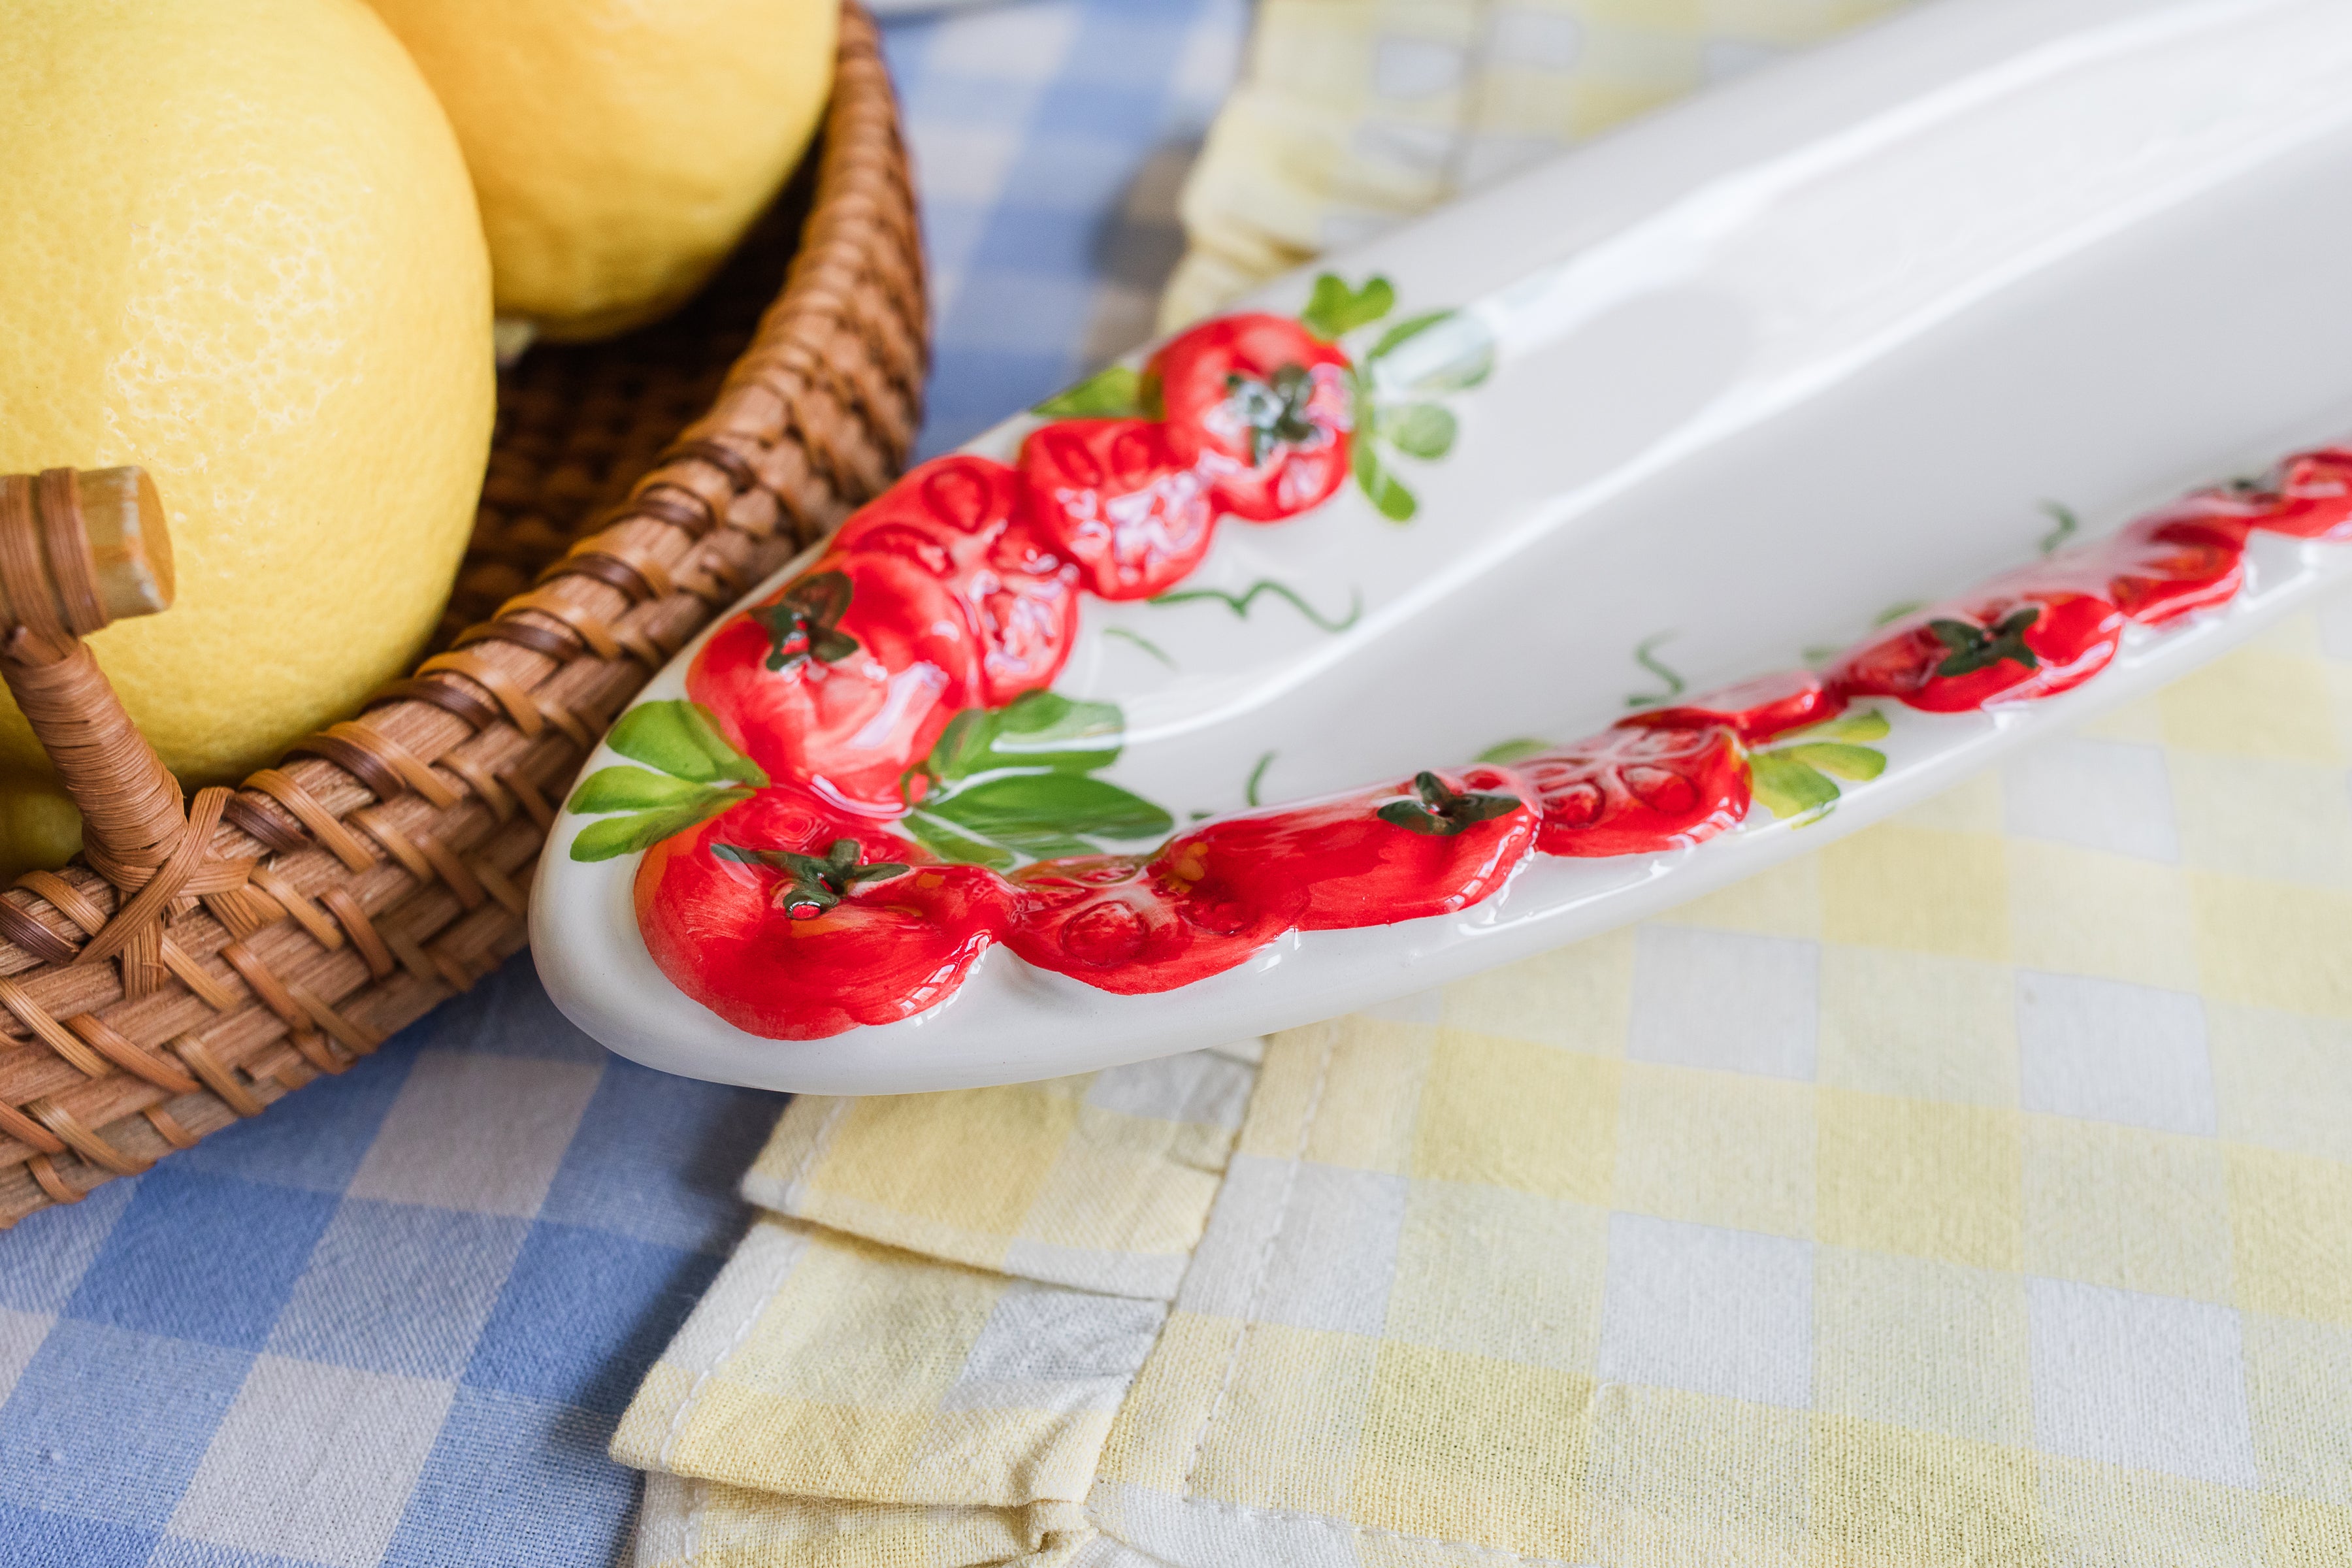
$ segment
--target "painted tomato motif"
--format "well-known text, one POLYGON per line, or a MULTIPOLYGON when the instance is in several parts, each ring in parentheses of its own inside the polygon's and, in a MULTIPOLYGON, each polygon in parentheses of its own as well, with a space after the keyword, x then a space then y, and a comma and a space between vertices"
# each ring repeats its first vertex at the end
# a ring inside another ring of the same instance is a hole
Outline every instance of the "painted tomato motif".
POLYGON ((1517 770, 1477 767, 1447 773, 1424 772, 1407 783, 1328 800, 1232 817, 1203 825, 1171 842, 1156 863, 1226 889, 1255 908, 1273 909, 1303 893, 1295 923, 1301 930, 1334 930, 1386 924, 1466 909, 1498 890, 1528 858, 1538 823, 1527 784, 1517 770))
POLYGON ((1168 426, 1144 419, 1072 419, 1047 425, 1030 434, 1021 454, 1022 475, 1028 484, 1039 532, 1075 564, 1084 586, 1103 599, 1148 599, 1175 585, 1199 564, 1212 541, 1215 518, 1206 480, 1171 448, 1168 426))
POLYGON ((766 601, 730 619, 696 656, 688 674, 688 695, 712 711, 732 742, 775 779, 804 782, 854 810, 893 813, 900 809, 899 777, 925 756, 955 711, 971 705, 983 686, 975 638, 961 602, 948 584, 901 554, 863 552, 827 556, 766 601))
POLYGON ((1555 856, 1596 857, 1653 853, 1703 842, 1738 824, 1752 800, 1748 766, 1737 732, 1730 725, 1709 721, 1688 727, 1661 725, 1619 728, 1520 763, 1517 769, 1528 779, 1542 817, 1536 847, 1555 856))
POLYGON ((1055 860, 1025 868, 1012 878, 1016 913, 1004 942, 1023 961, 1120 994, 1167 991, 1234 967, 1296 925, 1307 900, 1304 888, 1273 885, 1240 889, 1220 876, 1199 847, 1177 846, 1156 858, 1108 856, 1055 860))
POLYGON ((1010 922, 1010 895, 1002 879, 981 868, 932 863, 920 848, 870 826, 846 824, 801 790, 772 788, 692 831, 655 845, 639 865, 633 889, 639 927, 655 963, 684 993, 741 1030, 773 1039, 812 1039, 912 1016, 950 994, 1010 922))
POLYGON ((1150 373, 1157 377, 1173 448, 1180 459, 1209 477, 1220 510, 1253 521, 1276 521, 1295 516, 1328 500, 1349 477, 1353 412, 1347 355, 1335 345, 1319 340, 1295 320, 1265 314, 1241 314, 1203 323, 1173 339, 1150 361, 1150 373))
MULTIPOLYGON (((1119 994, 1160 993, 1234 968, 1287 932, 1381 926, 1462 910, 1498 893, 1533 856, 1639 856, 1693 846, 1738 826, 1757 804, 1785 823, 1814 820, 1842 797, 1836 781, 1880 778, 1886 714, 1844 711, 1853 697, 1890 697, 1927 712, 1966 711, 2063 693, 2107 666, 2128 624, 2161 626, 2239 594, 2252 531, 2352 543, 2352 447, 2330 447, 2288 458, 2270 483, 2221 486, 1882 628, 1824 673, 1779 672, 1628 716, 1600 735, 1504 765, 1425 773, 1389 786, 1200 823, 1146 856, 1096 851, 1158 839, 1174 826, 1164 808, 1096 773, 1119 757, 1126 721, 1116 705, 1050 692, 1076 637, 1079 594, 1142 600, 1172 589, 1204 559, 1220 514, 1273 522, 1317 507, 1353 476, 1381 515, 1408 521, 1418 502, 1381 464, 1383 451, 1431 461, 1453 449, 1458 422, 1434 396, 1476 384, 1492 370, 1494 343, 1463 317, 1456 343, 1422 335, 1461 313, 1430 312, 1390 327, 1357 366, 1336 342, 1388 316, 1393 286, 1322 277, 1299 320, 1250 313, 1205 323, 1171 340, 1141 370, 1116 365, 1048 402, 1013 466, 966 454, 925 463, 847 521, 821 562, 720 626, 688 666, 686 700, 639 703, 613 728, 614 763, 584 779, 564 810, 598 818, 570 838, 574 861, 641 856, 631 889, 647 952, 680 991, 740 1028, 774 1039, 811 1039, 907 1019, 947 999, 997 942, 1031 964, 1119 994), (1445 365, 1409 374, 1413 342, 1454 356, 1445 365)), ((1266 589, 1339 631, 1285 584, 1265 581, 1223 600, 1240 615, 1266 589)), ((1488 754, 1514 758, 1538 742, 1512 742, 1488 754)))
POLYGON ((1717 689, 1671 706, 1651 709, 1619 721, 1619 728, 1701 728, 1727 725, 1748 746, 1760 744, 1784 733, 1835 719, 1847 706, 1845 695, 1811 670, 1771 674, 1717 689))
POLYGON ((2302 538, 2337 541, 2352 539, 2352 447, 2329 447, 2291 458, 2283 467, 2273 503, 2256 522, 2263 529, 2302 538))
POLYGON ((847 521, 835 540, 834 552, 888 554, 911 562, 945 584, 961 599, 978 640, 981 679, 978 700, 982 706, 1002 707, 1024 692, 1050 685, 1068 657, 1078 626, 1077 569, 1034 523, 1021 475, 1004 464, 958 454, 922 465, 847 521))
POLYGON ((1019 475, 1008 466, 982 458, 959 454, 935 459, 910 470, 887 490, 851 516, 834 538, 833 552, 870 551, 904 555, 942 580, 966 574, 983 563, 990 550, 1022 509, 1023 489, 1019 475))
POLYGON ((1066 662, 1078 633, 1080 594, 1076 565, 1060 555, 1052 540, 1026 516, 1016 519, 992 544, 986 561, 957 584, 980 637, 983 706, 1002 707, 1026 691, 1047 689, 1066 662))
POLYGON ((2000 590, 1959 605, 1927 610, 1902 619, 1833 666, 1829 678, 1849 695, 1886 695, 1924 711, 1972 711, 1996 702, 2027 701, 2071 689, 2104 668, 2116 652, 2125 621, 2122 612, 2105 597, 2059 587, 2000 590))
POLYGON ((2244 583, 2244 541, 2259 512, 2240 497, 2216 492, 2192 499, 2133 523, 2113 536, 1995 580, 1990 591, 2053 589, 2088 595, 2114 605, 2128 621, 2157 626, 2232 598, 2244 583))

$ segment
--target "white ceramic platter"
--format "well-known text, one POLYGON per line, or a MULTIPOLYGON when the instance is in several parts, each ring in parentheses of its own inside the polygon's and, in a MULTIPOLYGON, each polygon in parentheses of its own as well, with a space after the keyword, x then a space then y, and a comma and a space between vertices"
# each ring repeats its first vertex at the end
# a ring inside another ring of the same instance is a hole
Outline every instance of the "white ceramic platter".
MULTIPOLYGON (((1057 693, 1120 708, 1125 748, 1102 776, 1184 820, 1394 780, 1527 735, 1561 742, 1604 728, 1658 684, 1635 650, 1699 689, 1803 664, 1806 649, 1861 638, 1886 605, 1953 595, 2033 557, 2059 501, 2100 531, 2154 504, 2352 430, 2352 11, 2346 0, 1946 0, 1717 92, 1325 265, 1348 280, 1391 279, 1399 315, 1454 307, 1496 346, 1493 374, 1446 402, 1460 432, 1442 462, 1390 455, 1420 502, 1409 524, 1384 520, 1355 489, 1279 527, 1225 521, 1186 590, 1286 586, 1251 601, 1087 602, 1057 693)), ((630 903, 636 856, 583 863, 568 852, 590 819, 565 813, 540 865, 531 945, 557 1005, 615 1051, 700 1079, 821 1093, 903 1092, 1035 1079, 1214 1044, 1368 1005, 1649 915, 1910 805, 2029 740, 2168 681, 2352 574, 2352 545, 2256 535, 2244 589, 2225 605, 2165 628, 2133 626, 2113 665, 2071 692, 1988 712, 1936 715, 1885 702, 1885 771, 1801 826, 1755 810, 1738 830, 1671 852, 1585 860, 1537 856, 1504 890, 1460 912, 1367 929, 1288 933, 1231 971, 1157 995, 1114 995, 992 949, 948 1001, 906 1021, 802 1041, 757 1037, 688 1000, 653 963, 630 903)), ((1010 461, 1035 419, 994 430, 972 449, 1010 461)), ((640 700, 682 698, 689 647, 640 700)), ((1309 293, 1302 276, 1255 303, 1297 312, 1309 293)), ((1411 380, 1403 350, 1379 374, 1411 380)))

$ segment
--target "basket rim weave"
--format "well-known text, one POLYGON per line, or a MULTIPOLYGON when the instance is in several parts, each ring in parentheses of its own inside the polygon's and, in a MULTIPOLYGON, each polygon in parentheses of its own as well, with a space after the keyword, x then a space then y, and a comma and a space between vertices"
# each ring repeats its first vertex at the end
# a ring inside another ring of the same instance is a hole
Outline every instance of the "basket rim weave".
POLYGON ((886 486, 912 453, 929 351, 925 285, 911 178, 874 25, 854 0, 844 0, 835 90, 802 180, 814 176, 809 215, 782 289, 715 396, 599 527, 541 573, 538 582, 342 721, 298 743, 233 792, 202 792, 197 822, 218 816, 194 862, 255 862, 240 887, 171 898, 143 967, 120 952, 85 959, 91 939, 131 897, 80 858, 60 873, 31 872, 0 898, 0 1228, 192 1144, 318 1077, 341 1071, 440 1001, 467 988, 523 945, 530 873, 562 795, 608 723, 669 657, 741 592, 886 486))

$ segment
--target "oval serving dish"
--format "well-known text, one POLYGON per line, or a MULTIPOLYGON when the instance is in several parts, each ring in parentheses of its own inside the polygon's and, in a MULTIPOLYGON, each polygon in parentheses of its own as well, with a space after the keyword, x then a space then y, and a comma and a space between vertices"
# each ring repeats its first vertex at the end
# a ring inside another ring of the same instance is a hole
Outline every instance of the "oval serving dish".
POLYGON ((615 1050, 668 1071, 827 1093, 907 1092, 1054 1076, 1262 1033, 1384 1000, 1654 913, 1915 803, 2025 741, 2175 678, 2352 573, 2351 392, 2352 9, 2336 0, 1946 0, 1643 125, 1357 251, 1097 377, 908 479, 679 655, 614 728, 556 826, 532 904, 533 952, 558 1005, 615 1050))

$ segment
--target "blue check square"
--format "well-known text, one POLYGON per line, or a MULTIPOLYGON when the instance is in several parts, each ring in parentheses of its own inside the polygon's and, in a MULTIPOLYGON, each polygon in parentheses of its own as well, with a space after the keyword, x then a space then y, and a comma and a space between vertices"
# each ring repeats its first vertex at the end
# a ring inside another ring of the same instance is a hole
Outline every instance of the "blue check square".
POLYGON ((736 1188, 785 1102, 783 1096, 681 1078, 614 1058, 607 1065, 540 1211, 542 1218, 676 1248, 723 1254, 740 1234, 746 1219, 736 1188), (673 1180, 646 1182, 646 1170, 665 1165, 675 1167, 673 1180))
POLYGON ((6 1547, 8 1568, 144 1568, 156 1542, 155 1533, 100 1521, 47 1512, 0 1501, 0 1545, 6 1547))
MULTIPOLYGON (((26 1368, 0 1414, 0 1500, 49 1512, 157 1530, 169 1519, 254 1359, 242 1351, 68 1319, 58 1321, 26 1368)), ((7 1550, 0 1550, 0 1563, 15 1563, 7 1550)))
POLYGON ((131 1330, 247 1350, 260 1350, 338 1203, 331 1195, 221 1176, 168 1161, 141 1179, 138 1191, 64 1309, 68 1316, 131 1330))
POLYGON ((582 1227, 542 1222, 532 1228, 465 1374, 466 1384, 596 1410, 618 1416, 643 1376, 715 1277, 721 1260, 710 1255, 643 1243, 582 1227))
POLYGON ((525 1565, 604 1564, 612 1558, 615 1526, 628 1517, 637 1492, 637 1476, 605 1456, 613 1418, 569 1405, 480 1388, 460 1388, 413 1495, 407 1511, 381 1561, 385 1568, 520 1568, 525 1565))

